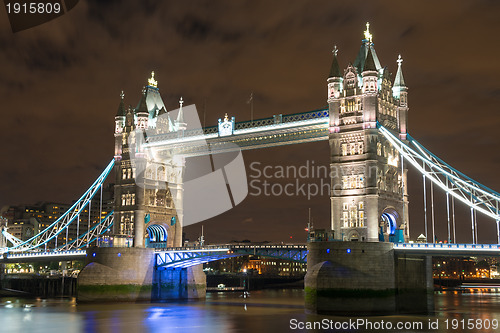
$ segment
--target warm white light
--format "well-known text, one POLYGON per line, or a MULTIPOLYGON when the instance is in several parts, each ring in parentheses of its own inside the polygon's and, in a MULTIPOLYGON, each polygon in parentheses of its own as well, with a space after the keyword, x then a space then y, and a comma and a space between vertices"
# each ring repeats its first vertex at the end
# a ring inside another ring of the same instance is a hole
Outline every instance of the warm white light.
POLYGON ((390 155, 389 154, 388 160, 388 164, 392 166, 397 167, 398 165, 398 161, 399 159, 397 155, 394 156, 390 155))
POLYGON ((152 87, 157 88, 157 83, 159 83, 155 80, 154 75, 154 71, 152 71, 151 74, 151 78, 148 79, 148 85, 152 87))
POLYGON ((369 27, 370 25, 368 21, 366 24, 366 30, 364 31, 364 35, 365 39, 369 41, 371 44, 373 36, 372 35, 369 30, 369 27))

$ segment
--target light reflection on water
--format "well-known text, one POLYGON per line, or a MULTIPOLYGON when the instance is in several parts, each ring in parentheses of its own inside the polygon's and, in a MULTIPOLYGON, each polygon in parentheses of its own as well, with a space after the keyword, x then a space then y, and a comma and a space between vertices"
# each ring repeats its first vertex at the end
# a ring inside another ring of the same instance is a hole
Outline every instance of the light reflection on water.
MULTIPOLYGON (((206 301, 155 303, 120 303, 78 304, 73 300, 44 300, 0 299, 0 332, 130 332, 202 332, 206 333, 217 332, 254 332, 261 333, 270 332, 274 333, 290 331, 290 320, 294 318, 300 321, 319 321, 326 319, 337 321, 354 320, 359 317, 345 317, 304 314, 304 297, 303 290, 264 290, 252 292, 250 298, 243 298, 240 293, 216 293, 208 294, 206 301)), ((395 322, 400 321, 419 321, 427 324, 429 320, 440 320, 439 330, 417 330, 422 332, 489 332, 484 330, 445 330, 444 319, 496 319, 500 321, 500 293, 494 290, 475 290, 471 292, 466 290, 438 292, 434 295, 436 313, 428 315, 401 315, 370 317, 363 317, 370 320, 395 322)), ((415 332, 409 329, 401 332, 415 332)), ((355 332, 368 332, 362 329, 355 332)))

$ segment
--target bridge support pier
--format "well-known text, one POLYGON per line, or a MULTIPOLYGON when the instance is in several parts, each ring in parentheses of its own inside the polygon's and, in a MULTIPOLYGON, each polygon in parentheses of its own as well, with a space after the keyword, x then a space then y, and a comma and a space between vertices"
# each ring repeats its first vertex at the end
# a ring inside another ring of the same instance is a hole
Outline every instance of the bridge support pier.
POLYGON ((305 303, 307 312, 320 313, 332 313, 352 315, 395 313, 424 313, 432 310, 433 305, 431 301, 432 291, 432 266, 429 262, 431 257, 400 255, 395 253, 392 243, 348 242, 312 242, 308 244, 308 262, 307 273, 305 277, 305 303))
POLYGON ((92 247, 87 250, 85 266, 78 276, 77 289, 77 301, 144 301, 174 299, 204 298, 206 290, 206 278, 201 265, 180 269, 164 269, 156 267, 156 259, 154 249, 144 248, 102 248, 92 247))
POLYGON ((186 268, 159 268, 155 271, 153 283, 153 289, 154 299, 158 300, 175 299, 194 299, 205 298, 206 294, 206 276, 203 270, 203 265, 198 265, 186 268))
POLYGON ((77 301, 144 301, 151 300, 152 296, 152 286, 155 258, 154 249, 140 248, 122 248, 114 247, 102 248, 92 247, 87 249, 87 254, 84 268, 78 276, 77 285, 77 301))

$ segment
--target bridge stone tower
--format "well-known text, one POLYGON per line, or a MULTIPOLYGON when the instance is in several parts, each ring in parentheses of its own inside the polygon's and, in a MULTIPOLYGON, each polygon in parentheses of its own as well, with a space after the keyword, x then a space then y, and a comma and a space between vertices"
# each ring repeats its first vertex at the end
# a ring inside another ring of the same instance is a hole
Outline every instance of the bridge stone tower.
MULTIPOLYGON (((180 159, 166 159, 158 160, 145 152, 142 146, 148 135, 163 134, 170 132, 182 131, 185 127, 184 123, 173 122, 163 103, 153 72, 148 84, 143 90, 141 98, 136 108, 125 107, 123 91, 115 120, 115 191, 113 237, 113 246, 118 247, 169 247, 182 245, 182 176, 184 169, 184 161, 180 159), (173 198, 177 201, 179 207, 175 207, 173 198)), ((182 119, 182 104, 178 114, 182 119)))
POLYGON ((384 126, 402 139, 406 140, 408 113, 407 92, 401 68, 402 59, 399 57, 396 77, 393 81, 387 67, 382 67, 376 54, 367 22, 367 28, 358 54, 353 64, 349 64, 342 74, 339 66, 336 47, 329 77, 327 81, 330 122, 331 179, 332 183, 331 204, 331 225, 335 239, 350 241, 407 241, 409 236, 408 199, 406 186, 407 170, 397 151, 378 133, 377 124, 384 126))

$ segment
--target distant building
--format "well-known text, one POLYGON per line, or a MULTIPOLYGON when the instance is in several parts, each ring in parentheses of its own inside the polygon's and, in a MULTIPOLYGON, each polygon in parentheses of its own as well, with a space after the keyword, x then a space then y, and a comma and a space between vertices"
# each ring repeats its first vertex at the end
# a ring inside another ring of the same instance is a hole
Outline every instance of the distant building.
POLYGON ((290 261, 288 260, 262 257, 258 256, 242 256, 240 257, 235 257, 212 262, 205 264, 205 267, 210 268, 214 271, 218 271, 220 273, 230 273, 251 272, 255 275, 291 277, 300 277, 305 275, 306 273, 307 264, 290 261))
MULTIPOLYGON (((27 205, 9 206, 2 208, 2 215, 5 217, 7 230, 10 234, 23 241, 27 240, 49 227, 70 208, 72 204, 49 202, 40 202, 35 204, 27 205)), ((102 209, 100 203, 100 194, 96 194, 92 203, 89 215, 88 207, 85 208, 80 215, 80 222, 74 221, 70 226, 67 233, 64 231, 59 234, 57 238, 57 245, 58 247, 72 241, 77 237, 85 232, 94 225, 99 222, 101 213, 103 218, 113 210, 113 184, 103 188, 103 196, 102 209), (88 223, 90 217, 91 224, 88 223)), ((55 247, 56 240, 55 239, 47 246, 52 248, 55 247)))
POLYGON ((477 278, 476 263, 474 259, 468 258, 464 258, 435 257, 433 260, 433 274, 434 278, 445 278, 466 279, 477 278))

